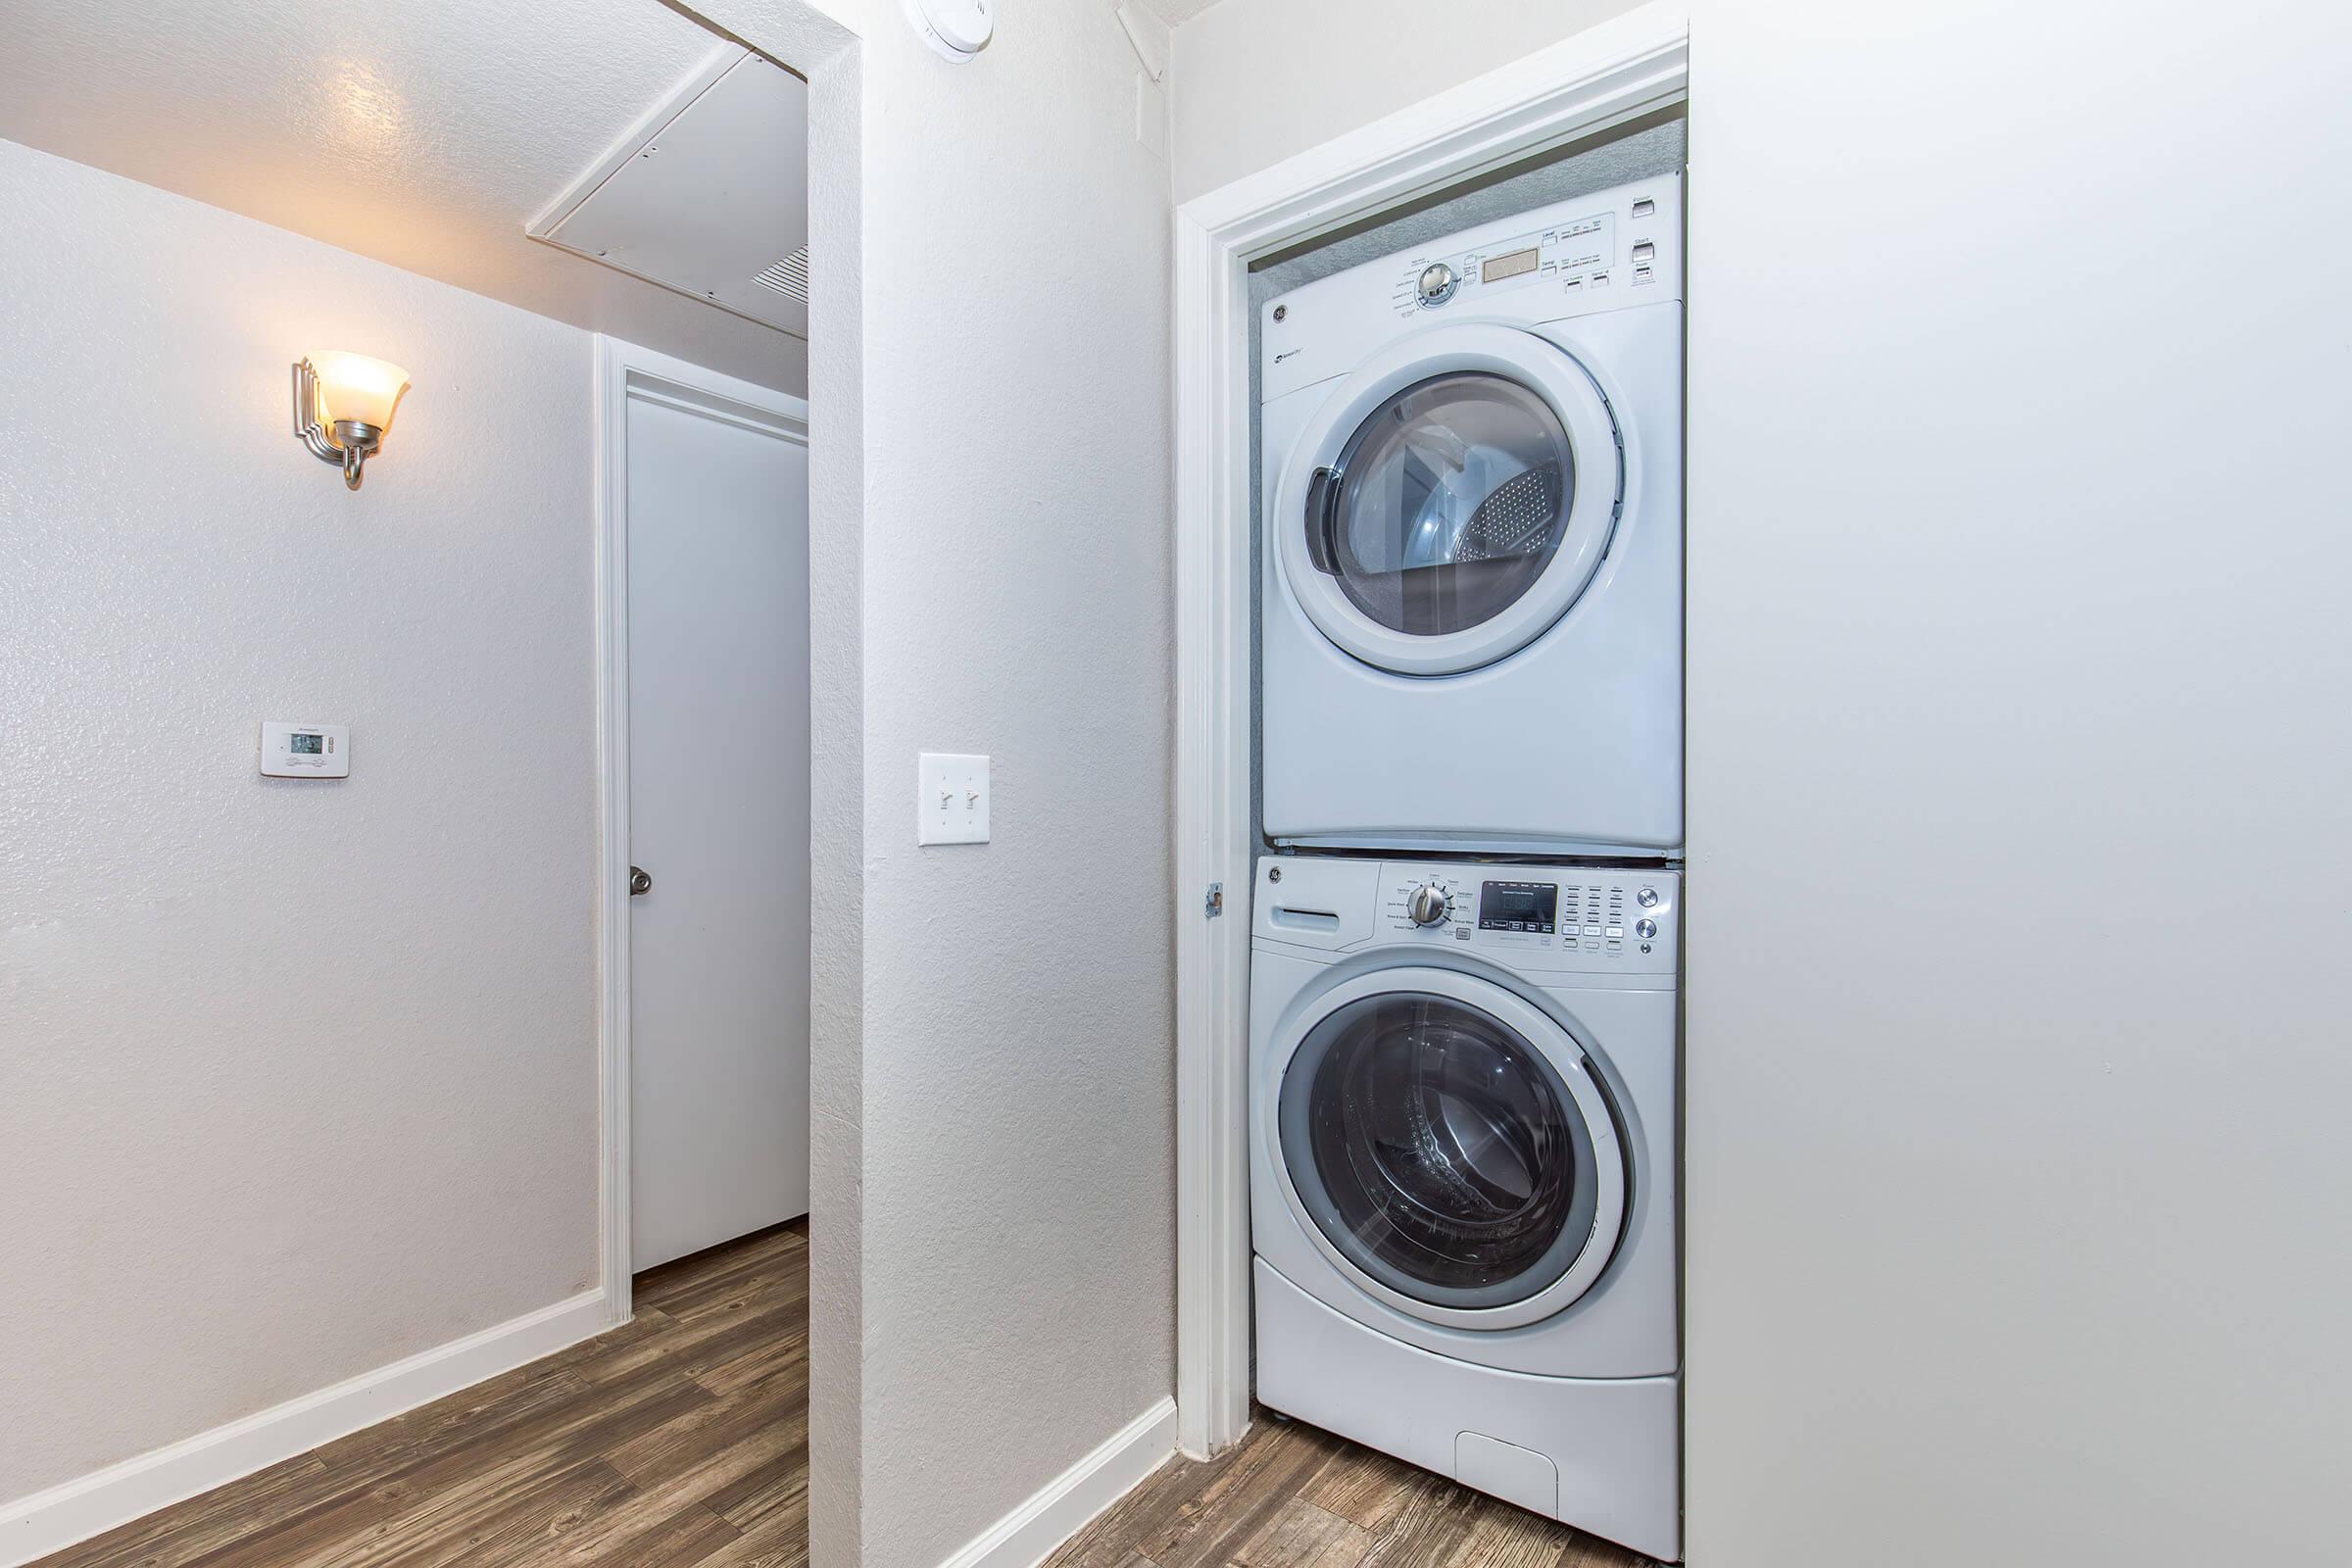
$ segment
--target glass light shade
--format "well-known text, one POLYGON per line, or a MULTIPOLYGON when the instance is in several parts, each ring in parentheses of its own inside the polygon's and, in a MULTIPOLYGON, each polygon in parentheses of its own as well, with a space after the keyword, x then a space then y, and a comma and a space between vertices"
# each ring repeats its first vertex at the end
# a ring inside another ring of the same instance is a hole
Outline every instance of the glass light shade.
POLYGON ((321 422, 329 426, 338 421, 357 421, 387 430, 396 405, 409 383, 407 370, 388 362, 345 351, 319 351, 309 356, 318 382, 321 422))

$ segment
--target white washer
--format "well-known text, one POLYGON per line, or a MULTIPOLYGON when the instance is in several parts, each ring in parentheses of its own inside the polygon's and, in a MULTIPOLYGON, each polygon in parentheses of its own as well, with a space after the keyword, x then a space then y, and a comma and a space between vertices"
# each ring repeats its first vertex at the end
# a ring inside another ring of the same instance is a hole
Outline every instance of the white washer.
POLYGON ((1679 876, 1666 870, 1289 856, 1260 862, 1253 903, 1250 1091, 1257 1395, 1263 1403, 1665 1561, 1680 1556, 1676 1128, 1679 876))
POLYGON ((1261 320, 1263 822, 1277 843, 1462 852, 1670 855, 1682 845, 1682 180, 1667 174, 1495 223, 1332 275, 1266 303, 1261 320))

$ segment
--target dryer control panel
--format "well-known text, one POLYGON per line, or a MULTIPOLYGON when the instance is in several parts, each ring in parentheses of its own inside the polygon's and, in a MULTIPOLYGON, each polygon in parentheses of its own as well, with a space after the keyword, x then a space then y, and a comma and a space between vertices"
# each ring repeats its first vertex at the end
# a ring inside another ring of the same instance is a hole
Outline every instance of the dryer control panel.
MULTIPOLYGON (((1659 286, 1658 242, 1648 231, 1657 206, 1652 198, 1633 225, 1642 231, 1619 267, 1618 213, 1604 210, 1557 221, 1554 226, 1497 235, 1470 248, 1433 257, 1416 255, 1402 260, 1391 298, 1399 316, 1440 309, 1460 300, 1492 300, 1500 292, 1543 289, 1569 306, 1620 286, 1631 292, 1659 286)), ((1638 292, 1625 303, 1642 303, 1638 292)))
POLYGON ((1416 328, 1457 318, 1538 325, 1605 312, 1680 301, 1684 292, 1682 177, 1663 174, 1493 222, 1322 277, 1261 305, 1261 402, 1353 369, 1371 349, 1396 338, 1401 320, 1416 328))
POLYGON ((1676 972, 1679 938, 1680 873, 1671 869, 1278 857, 1259 863, 1252 933, 1259 939, 1340 952, 1398 944, 1428 944, 1458 952, 1476 952, 1520 969, 1656 975, 1676 972))

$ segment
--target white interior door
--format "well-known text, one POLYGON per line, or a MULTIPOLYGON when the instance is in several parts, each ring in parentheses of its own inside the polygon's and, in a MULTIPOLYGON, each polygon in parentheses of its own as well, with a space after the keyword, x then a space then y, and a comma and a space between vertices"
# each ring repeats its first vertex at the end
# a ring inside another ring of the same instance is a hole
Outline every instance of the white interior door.
POLYGON ((809 778, 807 447, 792 433, 676 400, 630 395, 625 430, 629 859, 651 877, 648 890, 630 897, 631 1267, 641 1270, 808 1210, 809 778))

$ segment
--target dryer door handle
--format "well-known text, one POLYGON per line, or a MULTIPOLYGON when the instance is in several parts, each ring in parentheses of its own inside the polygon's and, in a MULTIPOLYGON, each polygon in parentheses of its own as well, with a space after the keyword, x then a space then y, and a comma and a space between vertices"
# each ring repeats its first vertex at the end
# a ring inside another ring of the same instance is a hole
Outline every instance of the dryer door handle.
POLYGON ((1341 474, 1337 468, 1319 466, 1311 476, 1305 500, 1303 524, 1310 561, 1317 570, 1336 577, 1340 574, 1336 563, 1336 532, 1341 474))

